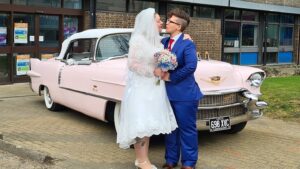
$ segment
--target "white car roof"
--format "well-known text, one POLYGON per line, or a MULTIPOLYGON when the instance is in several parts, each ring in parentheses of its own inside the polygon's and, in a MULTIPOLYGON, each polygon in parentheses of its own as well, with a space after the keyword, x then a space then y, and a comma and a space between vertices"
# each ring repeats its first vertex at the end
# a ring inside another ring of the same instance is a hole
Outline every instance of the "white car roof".
POLYGON ((77 33, 74 34, 65 40, 64 41, 62 44, 62 47, 59 56, 58 55, 57 59, 63 59, 65 53, 67 49, 70 42, 76 39, 83 39, 96 38, 100 38, 106 35, 118 33, 129 33, 133 31, 133 28, 104 28, 102 29, 91 29, 87 30, 77 33))

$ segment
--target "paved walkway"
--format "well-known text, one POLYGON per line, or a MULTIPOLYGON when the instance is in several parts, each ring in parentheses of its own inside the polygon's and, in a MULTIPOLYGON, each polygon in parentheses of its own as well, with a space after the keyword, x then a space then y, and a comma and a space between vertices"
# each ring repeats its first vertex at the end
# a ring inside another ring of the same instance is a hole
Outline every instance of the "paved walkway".
MULTIPOLYGON (((31 150, 43 152, 55 158, 55 168, 90 169, 133 169, 134 152, 133 149, 125 150, 119 149, 115 143, 116 138, 116 134, 112 125, 90 118, 75 111, 68 109, 58 112, 53 112, 46 110, 42 97, 38 96, 30 91, 28 84, 25 83, 21 84, 0 86, 0 131, 4 136, 4 140, 12 144, 20 146, 31 150)), ((246 127, 241 133, 233 135, 200 133, 199 136, 199 159, 197 168, 202 169, 251 169, 255 168, 274 169, 300 169, 300 123, 286 122, 279 120, 273 120, 265 117, 258 120, 249 122, 246 127)), ((155 137, 151 139, 150 157, 155 165, 160 166, 163 164, 164 148, 163 137, 155 137)), ((0 168, 6 168, 1 162, 0 168)))

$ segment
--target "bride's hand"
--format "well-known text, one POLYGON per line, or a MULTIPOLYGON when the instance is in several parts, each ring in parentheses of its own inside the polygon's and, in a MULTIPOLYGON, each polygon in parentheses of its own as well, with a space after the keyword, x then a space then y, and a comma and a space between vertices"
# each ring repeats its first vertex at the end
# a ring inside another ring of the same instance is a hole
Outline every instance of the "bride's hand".
POLYGON ((153 72, 156 77, 161 77, 162 76, 162 72, 161 68, 155 68, 154 72, 153 72))
POLYGON ((193 40, 189 34, 184 34, 184 35, 183 39, 186 40, 187 39, 193 41, 193 40))

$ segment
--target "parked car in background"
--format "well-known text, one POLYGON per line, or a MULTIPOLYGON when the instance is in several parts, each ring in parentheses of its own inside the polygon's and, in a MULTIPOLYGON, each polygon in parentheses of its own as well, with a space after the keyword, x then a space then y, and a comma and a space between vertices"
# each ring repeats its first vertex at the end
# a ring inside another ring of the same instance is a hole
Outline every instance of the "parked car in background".
MULTIPOLYGON (((57 110, 62 105, 73 109, 100 120, 105 121, 117 121, 120 114, 120 107, 126 81, 126 72, 127 56, 129 45, 129 41, 132 29, 93 29, 74 34, 63 42, 60 54, 57 57, 44 61, 34 58, 30 59, 30 65, 31 69, 27 73, 31 80, 31 87, 33 91, 38 93, 44 97, 46 108, 53 111, 57 110)), ((234 65, 219 61, 207 59, 199 59, 197 69, 195 73, 195 77, 205 97, 199 102, 199 108, 197 116, 197 126, 199 130, 222 131, 229 133, 236 133, 243 130, 249 120, 256 119, 262 116, 262 109, 268 104, 257 99, 261 96, 260 87, 263 81, 266 76, 264 71, 260 69, 251 67, 234 65)), ((119 128, 116 122, 116 130, 119 128)))

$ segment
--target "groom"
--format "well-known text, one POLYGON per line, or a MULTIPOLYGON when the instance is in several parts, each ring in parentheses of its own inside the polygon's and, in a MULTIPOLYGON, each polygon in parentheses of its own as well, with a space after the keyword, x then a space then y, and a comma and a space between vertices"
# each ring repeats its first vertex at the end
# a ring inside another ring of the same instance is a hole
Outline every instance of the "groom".
POLYGON ((197 65, 196 49, 194 43, 190 40, 183 40, 183 32, 190 22, 189 15, 181 9, 173 9, 168 14, 168 19, 166 23, 166 32, 170 34, 170 37, 162 39, 165 48, 169 50, 177 56, 178 67, 175 70, 164 73, 162 79, 166 81, 166 90, 179 127, 170 134, 166 135, 165 141, 166 147, 165 157, 166 161, 165 165, 162 167, 165 169, 172 169, 177 166, 178 161, 181 153, 182 169, 192 169, 195 167, 198 157, 198 133, 196 125, 196 116, 199 101, 203 96, 195 80, 194 75, 197 65))

